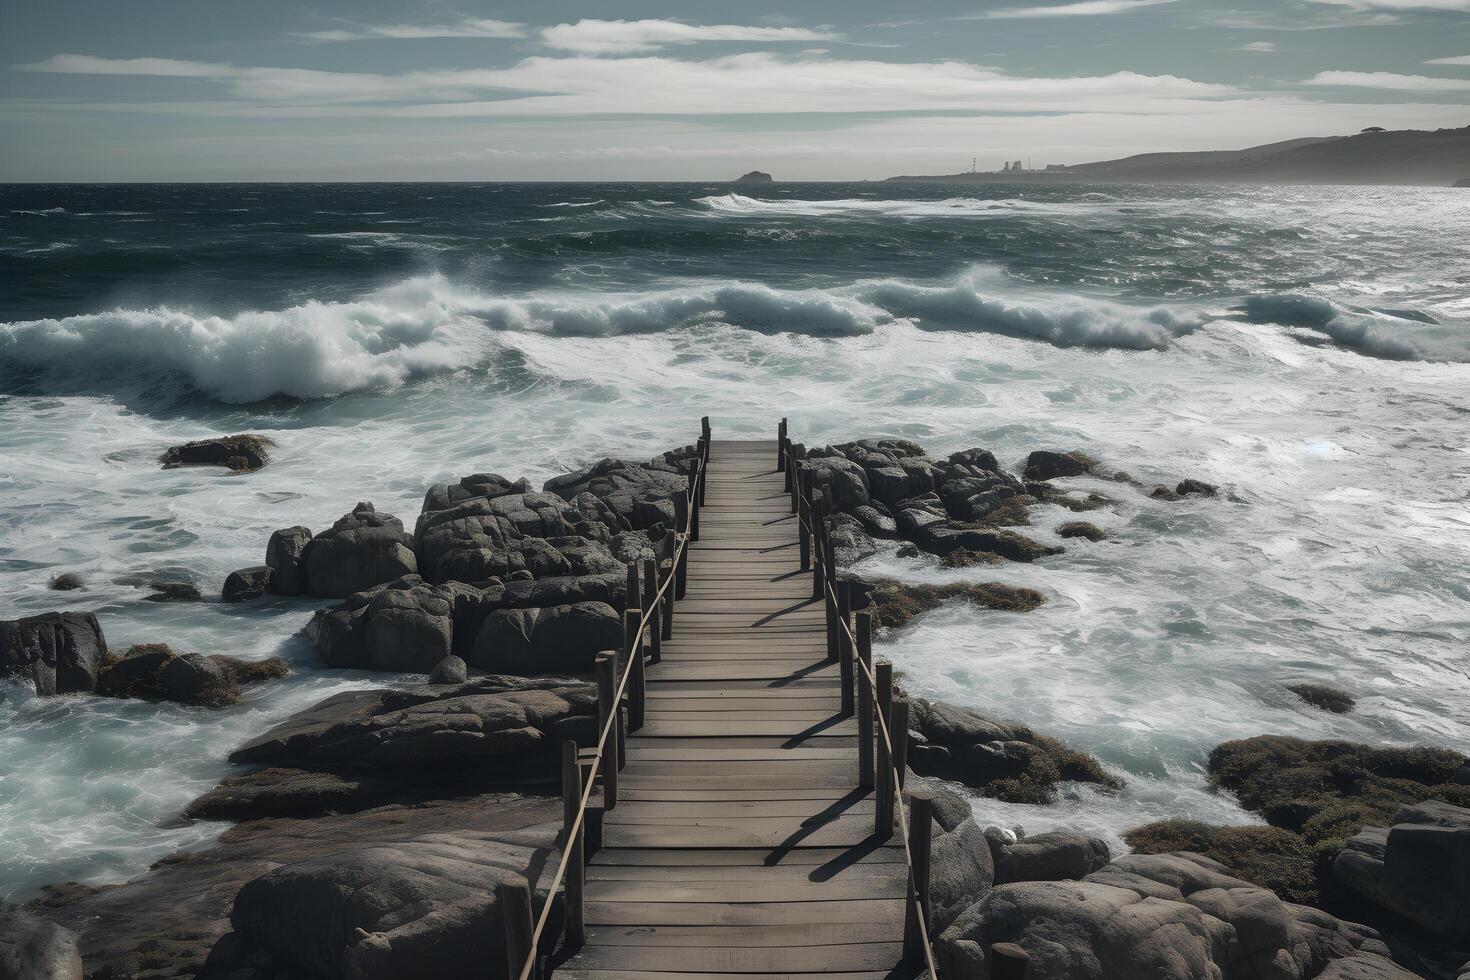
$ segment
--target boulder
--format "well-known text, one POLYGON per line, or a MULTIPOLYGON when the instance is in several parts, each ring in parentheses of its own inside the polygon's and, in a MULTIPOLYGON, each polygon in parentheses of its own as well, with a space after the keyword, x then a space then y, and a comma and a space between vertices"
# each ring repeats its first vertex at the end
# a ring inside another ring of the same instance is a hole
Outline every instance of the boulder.
POLYGON ((52 578, 47 585, 49 589, 57 591, 71 591, 80 589, 84 587, 84 580, 78 573, 60 573, 52 578))
POLYGON ((98 675, 95 691, 98 695, 166 700, 188 705, 219 706, 238 701, 238 685, 283 675, 287 672, 285 661, 276 656, 263 661, 245 661, 223 656, 207 656, 197 653, 178 654, 165 644, 132 645, 121 657, 108 657, 98 675))
POLYGON ((836 513, 825 519, 828 535, 833 547, 833 556, 837 567, 845 567, 856 563, 876 553, 878 549, 876 543, 856 518, 844 513, 836 513))
POLYGON ((312 537, 312 532, 304 526, 294 526, 274 531, 267 545, 265 564, 271 569, 269 588, 272 593, 283 596, 296 596, 307 592, 308 584, 304 561, 304 553, 312 537))
POLYGON ((0 980, 82 980, 83 968, 74 933, 47 921, 19 906, 0 900, 0 980))
POLYGON ((960 550, 974 552, 991 553, 1012 561, 1031 562, 1040 558, 1064 553, 1063 548, 1044 545, 1020 533, 1007 530, 995 530, 944 523, 934 523, 924 527, 913 536, 913 540, 925 551, 941 556, 960 550))
POLYGON ((1332 878, 1351 892, 1391 916, 1410 923, 1439 942, 1457 948, 1470 941, 1470 809, 1430 800, 1400 809, 1389 828, 1367 827, 1350 839, 1332 862, 1332 878))
POLYGON ((1031 611, 1045 602, 1045 596, 1035 590, 998 583, 931 585, 908 584, 890 580, 876 580, 866 584, 867 599, 875 615, 875 624, 884 628, 902 627, 919 615, 952 600, 964 600, 982 608, 1015 611, 1031 611))
POLYGON ((523 570, 535 578, 571 574, 590 574, 621 567, 595 536, 608 534, 601 525, 590 525, 581 512, 555 494, 520 492, 489 498, 474 498, 443 511, 427 512, 420 516, 416 536, 425 577, 436 583, 451 580, 482 582, 492 578, 505 578, 523 570))
POLYGON ((1029 480, 1048 480, 1060 477, 1067 477, 1083 475, 1089 472, 1096 466, 1096 462, 1086 455, 1077 451, 1065 452, 1040 450, 1032 452, 1028 457, 1024 467, 1024 476, 1029 480))
POLYGON ((149 584, 150 594, 144 597, 144 601, 159 602, 196 602, 203 601, 203 597, 198 588, 191 583, 172 581, 156 581, 149 584))
POLYGON ((1375 967, 1381 972, 1361 974, 1387 979, 1403 976, 1387 957, 1387 949, 1372 930, 1341 921, 1314 909, 1286 904, 1267 890, 1231 877, 1223 867, 1198 855, 1183 854, 1124 857, 1079 881, 1022 882, 998 885, 941 934, 935 948, 942 972, 955 969, 972 955, 971 942, 986 950, 995 942, 1014 942, 1029 954, 1031 980, 1113 980, 1145 976, 1153 980, 1303 980, 1316 977, 1333 961, 1356 960, 1353 968, 1375 967))
POLYGON ((530 490, 529 483, 524 479, 513 481, 498 474, 475 474, 463 478, 454 484, 435 484, 427 491, 422 508, 423 513, 445 510, 469 500, 478 498, 489 499, 512 493, 524 493, 530 490))
POLYGON ((210 465, 225 467, 237 473, 252 472, 263 468, 270 461, 269 448, 275 444, 266 437, 248 434, 241 434, 193 441, 167 449, 160 459, 165 469, 187 466, 210 465))
POLYGON ((466 662, 458 656, 451 655, 446 657, 437 664, 430 673, 429 684, 438 685, 464 684, 468 679, 468 668, 466 662))
POLYGON ((1015 476, 994 471, 982 471, 976 475, 968 475, 946 481, 938 491, 947 515, 959 521, 982 521, 991 516, 1007 502, 1025 494, 1025 486, 1015 476))
POLYGON ((534 914, 550 899, 546 889, 557 866, 554 825, 513 833, 458 832, 430 834, 402 842, 355 847, 279 867, 246 884, 237 894, 229 920, 244 949, 267 954, 276 970, 294 975, 357 980, 394 980, 405 977, 486 977, 509 980, 504 953, 505 924, 501 918, 496 886, 517 884, 531 891, 534 914))
POLYGON ((1058 527, 1057 532, 1059 536, 1066 539, 1081 538, 1094 542, 1102 541, 1107 537, 1106 533, 1092 523, 1076 521, 1062 524, 1058 527))
POLYGON ((675 524, 674 495, 688 493, 688 468, 696 452, 692 448, 644 463, 606 458, 587 469, 555 477, 545 482, 543 490, 571 502, 586 493, 602 503, 604 512, 616 518, 617 527, 609 526, 608 531, 648 528, 658 523, 670 528, 675 524))
POLYGON ((1052 881, 1083 878, 1106 866, 1112 860, 1109 848, 1101 839, 1066 831, 1055 831, 1026 837, 997 850, 994 856, 994 879, 996 884, 1030 881, 1052 881))
POLYGON ((232 762, 340 772, 347 770, 389 770, 416 776, 438 770, 462 772, 489 766, 507 777, 544 770, 549 755, 560 749, 561 736, 570 737, 566 720, 596 714, 596 695, 591 684, 546 677, 528 683, 492 677, 450 689, 351 692, 326 699, 238 748, 229 756, 232 762))
POLYGON ((969 803, 949 789, 939 789, 934 804, 934 825, 932 830, 930 871, 931 933, 936 935, 945 929, 968 907, 981 899, 992 887, 994 872, 991 852, 984 834, 974 820, 969 803))
POLYGON ((1097 760, 1024 726, 987 719, 969 709, 940 701, 910 697, 909 765, 917 772, 963 783, 993 797, 1013 802, 1046 803, 1054 801, 1057 784, 1066 781, 1087 782, 1115 789, 1121 785, 1097 760))
POLYGON ((1312 706, 1337 714, 1349 713, 1355 705, 1355 699, 1343 691, 1324 685, 1312 683, 1287 684, 1287 689, 1312 706))
POLYGON ((519 674, 536 674, 552 672, 590 673, 599 651, 621 648, 623 638, 621 617, 610 605, 600 602, 578 602, 559 606, 496 610, 485 619, 468 658, 470 665, 486 671, 519 674))
POLYGON ((1217 495, 1217 487, 1199 480, 1190 478, 1179 482, 1175 488, 1175 493, 1180 497, 1194 495, 1213 497, 1217 495))
POLYGON ((414 574, 349 596, 341 605, 317 611, 303 631, 325 663, 337 667, 427 674, 453 651, 457 608, 461 618, 477 626, 476 607, 482 596, 479 590, 457 584, 430 586, 414 574))
POLYGON ((351 513, 338 520, 332 528, 313 538, 305 549, 306 575, 310 593, 318 596, 344 598, 362 590, 417 572, 417 560, 409 537, 398 519, 388 514, 378 514, 371 503, 359 503, 351 513))
POLYGON ((814 450, 805 461, 805 466, 812 474, 813 488, 824 492, 830 505, 837 510, 848 511, 871 502, 867 474, 862 466, 840 455, 818 456, 814 450))
POLYGON ((221 597, 224 602, 241 602, 260 598, 268 593, 271 581, 272 571, 268 566, 261 565, 237 570, 228 575, 222 588, 221 597))
POLYGON ((38 696, 91 691, 95 688, 98 671, 106 654, 106 641, 94 614, 79 612, 54 612, 10 621, 0 621, 0 675, 19 677, 31 681, 38 696))
POLYGON ((962 467, 968 470, 981 470, 995 472, 999 472, 1001 468, 995 456, 991 451, 980 448, 972 448, 952 453, 947 459, 947 465, 951 469, 962 467))

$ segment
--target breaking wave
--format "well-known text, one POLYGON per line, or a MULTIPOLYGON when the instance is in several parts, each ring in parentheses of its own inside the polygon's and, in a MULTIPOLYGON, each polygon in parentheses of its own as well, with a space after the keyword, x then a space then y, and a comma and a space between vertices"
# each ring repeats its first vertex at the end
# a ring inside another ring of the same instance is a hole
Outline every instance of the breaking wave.
POLYGON ((980 270, 943 285, 923 285, 900 280, 872 280, 832 289, 780 289, 758 283, 727 281, 628 293, 540 292, 509 298, 461 288, 439 275, 418 277, 352 302, 310 302, 277 311, 252 311, 229 317, 199 315, 164 307, 0 324, 0 379, 10 372, 93 385, 170 375, 221 401, 243 404, 277 395, 311 398, 403 384, 419 376, 475 367, 492 352, 497 331, 531 332, 561 337, 611 337, 720 323, 754 331, 838 337, 864 335, 894 321, 907 321, 922 329, 1001 335, 1058 344, 1158 351, 1205 322, 1202 314, 1183 309, 1137 307, 1076 296, 1014 293, 995 273, 980 270))
POLYGON ((1370 356, 1398 360, 1415 360, 1470 361, 1470 334, 1463 325, 1440 323, 1429 315, 1413 310, 1389 310, 1342 306, 1320 297, 1297 294, 1258 294, 1245 297, 1239 310, 1249 322, 1261 324, 1269 323, 1304 329, 1338 345, 1370 356))
MULTIPOLYGON (((722 215, 817 217, 830 216, 873 216, 911 218, 956 217, 1001 217, 1013 215, 1040 216, 1052 215, 1072 217, 1101 212, 1116 212, 1122 202, 1102 195, 1088 196, 1086 200, 1059 202, 1031 201, 1013 198, 998 199, 948 198, 939 200, 858 198, 823 200, 781 199, 760 199, 732 193, 695 199, 708 211, 722 215)), ((1139 203, 1127 204, 1128 210, 1140 210, 1139 203)))

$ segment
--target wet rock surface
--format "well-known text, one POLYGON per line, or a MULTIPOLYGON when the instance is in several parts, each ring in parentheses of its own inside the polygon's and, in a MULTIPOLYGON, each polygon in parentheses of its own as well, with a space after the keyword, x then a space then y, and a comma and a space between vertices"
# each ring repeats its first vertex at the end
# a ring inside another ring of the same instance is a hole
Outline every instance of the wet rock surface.
POLYGON ((1312 706, 1337 714, 1349 713, 1355 706, 1355 699, 1345 692, 1325 685, 1311 683, 1287 684, 1287 689, 1312 706))
POLYGON ((220 466, 239 473, 253 472, 266 466, 270 459, 269 449, 275 445, 270 439, 259 435, 243 434, 203 439, 168 448, 160 458, 165 469, 189 466, 220 466))
POLYGON ((220 655, 208 656, 197 653, 177 653, 165 644, 143 644, 130 647, 120 655, 105 658, 98 675, 95 691, 102 696, 167 700, 183 704, 217 707, 233 703, 239 699, 240 686, 284 675, 289 671, 286 662, 278 657, 249 661, 220 655))
POLYGON ((0 674, 29 681, 39 696, 91 691, 96 687, 97 673, 107 653, 107 644, 94 614, 82 612, 55 612, 9 621, 0 621, 0 674))
POLYGON ((0 980, 82 980, 83 966, 73 933, 19 906, 0 900, 0 980))
POLYGON ((1023 612, 1034 610, 1045 602, 1045 596, 1036 590, 997 583, 930 585, 909 584, 890 580, 880 580, 863 584, 877 626, 888 628, 903 627, 915 617, 932 610, 949 601, 964 601, 983 608, 1023 612))
POLYGON ((310 593, 317 596, 344 598, 354 593, 419 571, 412 540, 405 532, 401 521, 391 515, 378 513, 371 503, 359 503, 352 512, 339 519, 330 529, 313 538, 305 548, 306 577, 310 593))

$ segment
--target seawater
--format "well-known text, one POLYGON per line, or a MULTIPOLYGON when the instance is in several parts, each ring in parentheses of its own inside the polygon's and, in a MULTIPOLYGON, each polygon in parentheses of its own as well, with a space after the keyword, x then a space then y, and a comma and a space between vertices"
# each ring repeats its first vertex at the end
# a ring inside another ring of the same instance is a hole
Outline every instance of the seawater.
MULTIPOLYGON (((645 456, 691 440, 704 413, 722 437, 770 437, 780 415, 807 444, 878 435, 907 436, 937 454, 983 445, 1014 467, 1034 448, 1080 449, 1151 484, 1193 476, 1222 486, 1221 497, 1162 503, 1125 484, 1079 479, 1118 503, 1087 516, 1111 535, 1036 564, 950 571, 887 547, 862 570, 922 582, 998 580, 1043 590, 1049 601, 1028 615, 945 606, 883 642, 912 689, 1026 723, 1096 754, 1128 781, 1120 794, 1072 788, 1051 808, 975 801, 981 820, 1092 829, 1121 847, 1122 829, 1169 815, 1240 824, 1254 818, 1206 783, 1204 757, 1219 741, 1267 732, 1470 749, 1470 693, 1464 660, 1470 617, 1470 197, 1451 189, 848 185, 454 185, 8 186, 0 194, 0 619, 70 607, 96 611, 112 646, 164 641, 181 650, 289 658, 295 673, 220 711, 87 697, 37 698, 11 683, 0 698, 0 895, 24 895, 53 880, 122 881, 176 848, 206 844, 223 825, 180 823, 180 808, 226 773, 228 750, 294 711, 334 692, 415 679, 324 669, 297 635, 315 602, 163 605, 142 601, 148 579, 189 578, 213 594, 230 569, 260 562, 271 529, 300 522, 320 530, 361 499, 412 521, 428 483, 487 469, 536 481, 607 455, 645 456), (275 463, 254 475, 158 468, 157 454, 178 441, 244 430, 276 440, 275 463), (1302 705, 1282 685, 1304 679, 1337 685, 1360 697, 1355 713, 1335 717, 1302 705), (61 571, 83 575, 83 592, 46 589, 61 571)), ((1071 512, 1038 507, 1029 534, 1049 543, 1071 512)))

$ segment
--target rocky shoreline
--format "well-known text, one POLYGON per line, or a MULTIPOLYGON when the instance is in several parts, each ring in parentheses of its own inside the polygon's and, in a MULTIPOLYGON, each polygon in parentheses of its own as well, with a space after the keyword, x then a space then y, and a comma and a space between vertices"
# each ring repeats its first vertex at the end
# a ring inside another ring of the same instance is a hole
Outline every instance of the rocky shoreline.
MULTIPOLYGON (((331 599, 302 628, 321 662, 335 668, 425 675, 425 683, 332 696, 238 746, 229 759, 237 768, 179 816, 235 823, 210 847, 171 856, 122 886, 53 885, 26 906, 0 905, 0 976, 276 978, 456 975, 501 962, 484 945, 500 933, 493 884, 519 874, 531 881, 537 905, 558 899, 539 887, 556 869, 555 753, 564 739, 595 743, 596 693, 589 679, 597 652, 620 645, 630 564, 665 560, 696 451, 684 446, 643 462, 607 459, 541 487, 488 472, 429 487, 413 526, 362 501, 320 534, 300 525, 277 530, 264 545, 264 563, 231 573, 220 592, 227 603, 274 595, 331 599)), ((1264 818, 1265 826, 1220 828, 1169 820, 1129 832, 1135 854, 1114 858, 1104 842, 1081 834, 980 825, 954 783, 1005 802, 1047 804, 1063 784, 1123 785, 1100 761, 1027 726, 911 695, 908 760, 915 784, 936 788, 934 926, 942 973, 985 975, 984 952, 994 942, 1015 942, 1032 954, 1032 978, 1391 979, 1428 975, 1470 936, 1470 790, 1470 761, 1445 750, 1394 750, 1266 737, 1221 745, 1209 759, 1211 779, 1264 818), (1457 876, 1449 888, 1430 886, 1427 874, 1450 867, 1457 876)), ((1023 614, 1045 603, 1045 593, 995 580, 939 587, 865 578, 853 566, 888 542, 951 567, 981 566, 1002 576, 1006 564, 1064 560, 1065 549, 1027 535, 1032 509, 1046 504, 1081 513, 1109 507, 1109 495, 1070 489, 1065 480, 1086 475, 1133 487, 1163 507, 1221 494, 1193 478, 1151 488, 1078 452, 1034 451, 1015 474, 979 447, 936 459, 908 440, 877 439, 795 451, 824 497, 838 563, 881 630, 892 631, 949 601, 1023 614)), ((32 682, 37 694, 159 698, 209 708, 286 671, 280 659, 248 662, 148 645, 113 654, 92 614, 61 611, 0 624, 0 672, 32 682)), ((170 449, 165 465, 221 465, 244 475, 268 465, 267 442, 246 435, 170 449)), ((1107 540, 1094 524, 1073 520, 1058 530, 1062 539, 1107 540)))

